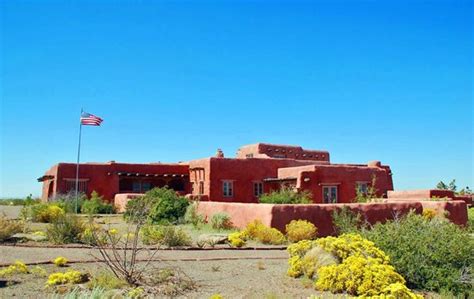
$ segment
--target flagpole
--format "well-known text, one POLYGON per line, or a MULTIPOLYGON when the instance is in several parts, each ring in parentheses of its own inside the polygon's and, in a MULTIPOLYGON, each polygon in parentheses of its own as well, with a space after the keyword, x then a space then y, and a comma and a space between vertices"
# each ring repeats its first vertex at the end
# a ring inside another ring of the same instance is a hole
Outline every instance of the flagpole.
MULTIPOLYGON (((80 119, 79 137, 78 146, 77 156, 76 171, 75 194, 75 211, 77 214, 78 210, 78 200, 79 192, 78 194, 79 180, 79 169, 80 153, 81 143, 82 123, 80 119)), ((82 117, 83 110, 81 107, 81 116, 79 117, 82 117)))

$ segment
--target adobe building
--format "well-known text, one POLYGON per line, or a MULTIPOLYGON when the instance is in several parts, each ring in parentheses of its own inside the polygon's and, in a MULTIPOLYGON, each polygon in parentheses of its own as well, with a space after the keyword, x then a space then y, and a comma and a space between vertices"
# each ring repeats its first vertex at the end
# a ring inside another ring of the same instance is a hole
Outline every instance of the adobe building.
MULTIPOLYGON (((386 197, 389 190, 393 190, 392 173, 389 167, 376 161, 365 164, 334 164, 330 162, 329 152, 325 151, 306 150, 298 146, 278 145, 260 143, 241 147, 234 158, 226 158, 219 149, 216 156, 177 164, 152 163, 148 164, 131 164, 110 162, 104 163, 81 163, 79 169, 79 191, 89 195, 94 190, 112 202, 117 195, 126 194, 141 194, 155 187, 168 186, 181 194, 199 198, 206 201, 257 203, 260 195, 285 187, 311 191, 313 203, 351 203, 356 196, 356 188, 364 192, 374 181, 378 197, 386 197)), ((75 191, 76 163, 58 163, 37 180, 43 183, 42 199, 47 200, 59 194, 75 191)))

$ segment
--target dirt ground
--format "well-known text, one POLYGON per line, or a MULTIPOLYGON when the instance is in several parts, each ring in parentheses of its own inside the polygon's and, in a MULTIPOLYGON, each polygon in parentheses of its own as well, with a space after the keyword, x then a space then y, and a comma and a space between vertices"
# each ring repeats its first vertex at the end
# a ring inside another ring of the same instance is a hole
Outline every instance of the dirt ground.
MULTIPOLYGON (((225 298, 306 298, 312 294, 319 294, 311 288, 304 288, 301 282, 286 276, 286 260, 268 260, 260 262, 253 260, 236 260, 234 261, 209 261, 187 262, 166 262, 154 263, 153 266, 160 267, 178 267, 188 275, 197 285, 196 289, 177 296, 177 298, 208 298, 214 294, 220 294, 225 298)), ((45 290, 46 277, 35 277, 31 274, 23 274, 14 276, 15 285, 0 289, 0 298, 38 298, 39 294, 42 299, 52 295, 51 291, 45 290)), ((75 264, 70 267, 83 272, 94 273, 104 268, 96 264, 75 264)), ((52 265, 43 266, 49 273, 59 271, 56 267, 52 265)), ((331 298, 332 294, 326 294, 325 298, 331 298)), ((156 296, 159 298, 164 296, 156 296)))

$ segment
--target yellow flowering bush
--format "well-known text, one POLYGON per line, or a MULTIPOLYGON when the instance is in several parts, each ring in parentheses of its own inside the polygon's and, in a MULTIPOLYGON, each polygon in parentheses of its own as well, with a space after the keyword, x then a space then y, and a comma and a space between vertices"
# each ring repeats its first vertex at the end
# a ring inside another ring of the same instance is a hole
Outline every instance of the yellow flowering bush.
POLYGON ((363 295, 367 296, 378 295, 382 293, 385 287, 393 283, 398 283, 405 284, 403 277, 396 272, 393 266, 380 263, 380 259, 369 257, 365 257, 357 254, 348 257, 340 264, 321 267, 317 272, 318 278, 315 283, 315 287, 319 290, 326 291, 330 291, 335 293, 346 292, 352 295, 363 295))
POLYGON ((364 238, 357 234, 344 234, 338 237, 329 237, 318 239, 316 242, 317 244, 327 251, 332 253, 340 259, 343 260, 353 255, 360 255, 364 257, 369 257, 377 259, 384 264, 388 264, 390 261, 389 257, 381 250, 376 247, 374 243, 364 238))
POLYGON ((279 245, 286 242, 285 236, 277 229, 268 227, 262 224, 260 220, 254 220, 253 222, 249 223, 246 227, 242 232, 244 239, 250 239, 257 240, 265 244, 279 245))
POLYGON ((313 277, 319 267, 334 264, 338 261, 330 252, 328 252, 318 245, 316 241, 304 240, 297 243, 291 244, 287 248, 290 258, 288 261, 289 266, 287 274, 292 277, 298 277, 304 275, 309 278, 313 277))
POLYGON ((304 275, 311 279, 316 278, 314 284, 315 288, 322 291, 330 291, 334 293, 345 293, 362 298, 385 299, 418 299, 422 297, 411 292, 405 285, 405 279, 395 271, 394 267, 389 264, 389 257, 373 243, 356 234, 344 234, 338 237, 327 237, 313 241, 305 240, 289 245, 287 250, 290 254, 288 276, 297 277, 304 275))
POLYGON ((241 247, 245 245, 245 237, 243 233, 241 232, 235 232, 228 235, 228 240, 233 247, 241 247))
POLYGON ((208 298, 210 299, 224 299, 224 297, 220 294, 213 294, 213 295, 208 298))
POLYGON ((287 271, 288 276, 296 278, 297 277, 301 276, 303 273, 303 264, 300 256, 293 256, 289 258, 288 263, 289 267, 287 271))
POLYGON ((292 244, 290 244, 287 248, 287 250, 290 256, 298 256, 303 257, 306 253, 308 251, 312 248, 317 245, 316 241, 306 240, 302 240, 302 241, 292 244))
POLYGON ((17 260, 11 265, 4 269, 0 270, 0 277, 6 277, 15 274, 24 274, 29 273, 28 267, 27 267, 25 263, 22 262, 17 260))
POLYGON ((67 266, 65 265, 69 262, 68 261, 66 258, 62 257, 57 257, 57 258, 53 260, 53 263, 58 267, 62 267, 67 266))
POLYGON ((65 210, 60 207, 56 205, 52 204, 50 204, 46 206, 46 208, 39 210, 37 214, 36 215, 37 221, 40 222, 49 223, 55 220, 64 215, 65 215, 65 210))
POLYGON ((286 226, 286 233, 287 237, 290 242, 297 242, 303 240, 311 240, 315 238, 317 234, 317 230, 316 226, 312 223, 305 220, 293 220, 288 224, 286 226))
POLYGON ((65 284, 76 284, 81 283, 87 281, 87 275, 81 273, 81 272, 74 270, 69 270, 63 273, 61 272, 54 273, 50 274, 46 283, 47 286, 51 286, 65 284))
POLYGON ((360 296, 356 298, 365 299, 423 299, 422 295, 415 294, 408 289, 404 284, 400 283, 393 283, 383 289, 383 293, 379 295, 371 296, 360 296))
POLYGON ((431 220, 437 216, 438 214, 436 210, 428 208, 424 209, 423 208, 422 215, 423 217, 428 220, 431 220))

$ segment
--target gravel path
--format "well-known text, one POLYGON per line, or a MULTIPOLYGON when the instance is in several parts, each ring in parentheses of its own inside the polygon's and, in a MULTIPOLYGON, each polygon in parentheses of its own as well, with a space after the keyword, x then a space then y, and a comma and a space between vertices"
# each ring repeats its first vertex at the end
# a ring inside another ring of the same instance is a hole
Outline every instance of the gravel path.
MULTIPOLYGON (((7 246, 0 246, 0 264, 9 264, 16 260, 20 260, 26 263, 41 262, 47 262, 59 256, 63 256, 72 261, 88 261, 93 259, 92 255, 99 256, 99 251, 87 248, 47 248, 29 247, 7 246)), ((191 250, 161 250, 154 256, 157 258, 167 260, 195 259, 202 260, 228 258, 232 258, 251 259, 255 258, 268 259, 287 259, 289 254, 284 250, 199 250, 195 251, 191 250)), ((144 251, 140 258, 145 258, 149 255, 144 251)))

